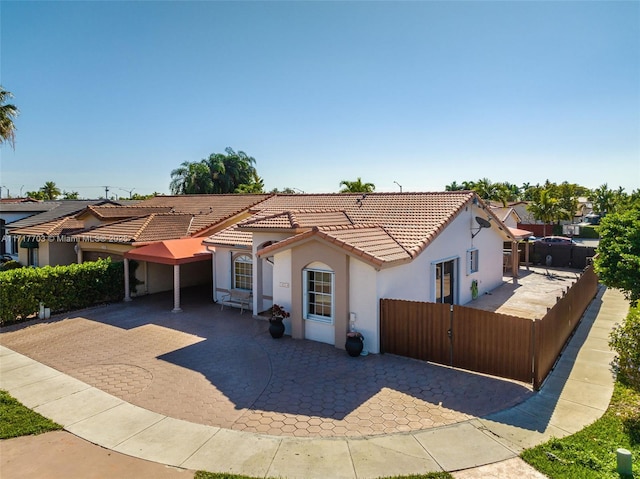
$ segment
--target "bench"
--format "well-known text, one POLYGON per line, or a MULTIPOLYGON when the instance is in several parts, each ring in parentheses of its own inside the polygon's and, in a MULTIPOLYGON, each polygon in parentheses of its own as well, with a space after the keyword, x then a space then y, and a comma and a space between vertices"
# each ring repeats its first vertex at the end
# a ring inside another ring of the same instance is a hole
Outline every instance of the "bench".
POLYGON ((252 295, 251 291, 243 290, 233 289, 228 292, 222 296, 221 303, 221 312, 224 308, 224 306, 237 307, 241 309, 241 315, 245 309, 250 309, 252 301, 252 295))

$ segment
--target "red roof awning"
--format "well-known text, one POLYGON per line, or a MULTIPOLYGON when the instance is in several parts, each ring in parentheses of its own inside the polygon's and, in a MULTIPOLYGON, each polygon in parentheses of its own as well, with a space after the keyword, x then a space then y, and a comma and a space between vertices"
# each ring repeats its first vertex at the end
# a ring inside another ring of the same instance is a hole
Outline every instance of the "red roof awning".
POLYGON ((140 247, 129 251, 124 254, 124 258, 157 263, 175 265, 203 261, 211 259, 211 254, 202 243, 204 238, 185 238, 183 239, 167 240, 140 247))
POLYGON ((533 235, 533 232, 516 228, 509 227, 509 230, 511 233, 515 238, 515 239, 520 240, 525 239, 533 235))

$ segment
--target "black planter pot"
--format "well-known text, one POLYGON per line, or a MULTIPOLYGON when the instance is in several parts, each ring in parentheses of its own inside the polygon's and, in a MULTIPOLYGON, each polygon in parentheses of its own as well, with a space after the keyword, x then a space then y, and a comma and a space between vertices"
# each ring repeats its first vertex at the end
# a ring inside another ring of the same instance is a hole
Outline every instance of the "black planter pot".
POLYGON ((345 344, 345 348, 347 352, 351 357, 355 357, 359 356, 362 352, 363 348, 363 336, 347 336, 346 342, 345 344))
POLYGON ((284 335, 285 329, 285 325, 281 319, 271 319, 270 321, 269 332, 273 338, 280 338, 284 335))

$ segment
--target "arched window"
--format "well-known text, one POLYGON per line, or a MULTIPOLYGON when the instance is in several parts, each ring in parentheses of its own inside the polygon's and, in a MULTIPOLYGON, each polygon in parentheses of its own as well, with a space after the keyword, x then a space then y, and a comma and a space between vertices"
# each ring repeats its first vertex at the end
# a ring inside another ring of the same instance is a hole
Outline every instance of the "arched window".
POLYGON ((251 291, 252 289, 252 258, 248 255, 239 255, 234 258, 233 265, 233 289, 241 289, 251 291))

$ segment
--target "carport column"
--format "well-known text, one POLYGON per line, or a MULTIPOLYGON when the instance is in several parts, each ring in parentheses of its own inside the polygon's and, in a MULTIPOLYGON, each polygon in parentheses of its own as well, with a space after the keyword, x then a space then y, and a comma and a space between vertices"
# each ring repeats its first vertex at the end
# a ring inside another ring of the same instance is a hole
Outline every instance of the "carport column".
POLYGON ((517 278, 518 277, 519 265, 519 259, 518 242, 514 240, 515 241, 512 241, 512 273, 513 278, 517 278))
POLYGON ((174 307, 172 312, 181 312, 180 303, 180 264, 176 264, 174 267, 174 307))
POLYGON ((124 301, 128 302, 131 301, 130 292, 129 270, 129 262, 128 258, 124 258, 124 282, 125 294, 124 301))

